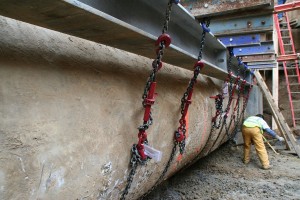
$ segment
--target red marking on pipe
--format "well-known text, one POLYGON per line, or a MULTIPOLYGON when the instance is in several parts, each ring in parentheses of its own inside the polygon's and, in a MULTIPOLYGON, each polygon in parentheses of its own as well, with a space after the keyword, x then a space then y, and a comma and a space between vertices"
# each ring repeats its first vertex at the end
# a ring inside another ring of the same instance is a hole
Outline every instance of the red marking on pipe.
MULTIPOLYGON (((185 134, 187 140, 189 133, 188 135, 189 123, 189 113, 187 112, 185 117, 186 125, 186 133, 185 134)), ((178 163, 180 161, 181 161, 183 156, 180 154, 179 154, 177 158, 178 163)), ((178 164, 176 161, 176 166, 178 164)))
POLYGON ((189 127, 189 116, 188 111, 185 118, 186 122, 186 135, 185 133, 186 137, 187 139, 188 137, 188 135, 189 131, 188 133, 189 127))
MULTIPOLYGON (((179 154, 177 158, 177 160, 178 162, 182 160, 182 154, 179 154)), ((178 164, 176 161, 176 166, 178 164)))

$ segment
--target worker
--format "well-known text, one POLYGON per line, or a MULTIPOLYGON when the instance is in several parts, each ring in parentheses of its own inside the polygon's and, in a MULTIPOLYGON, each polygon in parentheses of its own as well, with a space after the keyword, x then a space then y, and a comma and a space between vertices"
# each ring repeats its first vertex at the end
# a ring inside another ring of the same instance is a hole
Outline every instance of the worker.
POLYGON ((279 136, 272 130, 270 128, 264 119, 264 117, 262 114, 258 114, 255 116, 251 116, 246 119, 243 124, 242 131, 242 133, 244 141, 244 154, 243 163, 248 164, 250 160, 250 156, 251 144, 253 143, 255 146, 256 151, 262 165, 263 170, 264 169, 270 169, 271 167, 269 161, 267 152, 264 143, 262 134, 265 131, 270 135, 275 138, 276 138, 280 141, 284 141, 284 138, 279 136))

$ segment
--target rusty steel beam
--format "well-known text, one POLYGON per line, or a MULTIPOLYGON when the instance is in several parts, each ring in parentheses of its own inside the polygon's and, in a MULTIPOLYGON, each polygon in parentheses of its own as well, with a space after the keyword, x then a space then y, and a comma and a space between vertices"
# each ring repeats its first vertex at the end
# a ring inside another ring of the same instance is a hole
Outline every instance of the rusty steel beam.
POLYGON ((248 63, 246 62, 251 62, 266 61, 275 61, 275 54, 271 54, 273 55, 253 55, 243 56, 242 61, 248 63))
POLYGON ((291 11, 293 10, 300 9, 300 1, 295 1, 297 2, 288 3, 274 6, 274 13, 283 12, 291 11))
POLYGON ((220 37, 218 36, 234 35, 249 34, 266 32, 274 30, 273 29, 273 18, 272 14, 263 14, 265 15, 253 16, 244 16, 237 18, 229 20, 225 19, 217 20, 211 22, 211 29, 215 36, 220 37))
POLYGON ((224 15, 228 15, 234 13, 239 12, 239 16, 240 15, 244 14, 240 12, 244 12, 255 9, 264 9, 268 11, 266 12, 272 12, 273 8, 273 1, 271 0, 258 0, 254 1, 236 0, 213 0, 215 1, 207 0, 182 0, 181 3, 186 9, 190 11, 192 15, 193 15, 197 18, 208 17, 219 17, 224 15))
POLYGON ((298 54, 285 55, 281 55, 277 57, 277 61, 280 62, 287 61, 300 60, 300 53, 296 53, 298 54))

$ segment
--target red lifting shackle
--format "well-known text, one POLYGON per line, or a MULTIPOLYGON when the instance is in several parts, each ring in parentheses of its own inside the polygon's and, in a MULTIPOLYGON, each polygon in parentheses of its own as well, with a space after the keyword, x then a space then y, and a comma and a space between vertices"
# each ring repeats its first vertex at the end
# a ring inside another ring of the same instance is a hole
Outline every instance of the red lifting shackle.
POLYGON ((180 130, 176 131, 175 130, 175 135, 174 136, 176 141, 179 142, 183 141, 184 139, 184 135, 182 131, 180 130))
POLYGON ((171 43, 171 37, 167 34, 163 33, 165 34, 160 35, 157 40, 155 44, 157 46, 162 42, 164 42, 165 48, 169 47, 169 46, 171 43))
POLYGON ((201 70, 204 66, 204 63, 200 61, 197 61, 194 66, 195 69, 198 65, 199 66, 201 70))

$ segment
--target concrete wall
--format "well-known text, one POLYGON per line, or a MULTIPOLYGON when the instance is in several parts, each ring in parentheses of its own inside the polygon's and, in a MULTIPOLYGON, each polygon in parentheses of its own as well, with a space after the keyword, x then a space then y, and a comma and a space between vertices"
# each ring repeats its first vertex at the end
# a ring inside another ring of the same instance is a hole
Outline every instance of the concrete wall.
MULTIPOLYGON (((0 199, 118 199, 125 186, 129 171, 130 147, 137 142, 137 127, 142 124, 143 110, 141 97, 148 76, 151 71, 152 60, 106 46, 3 17, 0 17, 0 151, 0 199)), ((173 134, 178 125, 180 114, 180 100, 193 72, 165 64, 157 78, 157 100, 153 108, 154 123, 147 132, 150 145, 163 152, 163 160, 158 163, 151 161, 145 166, 139 167, 127 199, 134 199, 150 189, 160 175, 168 159, 173 146, 173 134)), ((189 163, 203 148, 207 141, 211 126, 211 119, 215 111, 214 100, 208 97, 218 93, 222 85, 222 81, 200 75, 194 91, 193 100, 188 117, 187 145, 186 152, 182 158, 177 155, 168 172, 168 177, 189 163)), ((208 143, 209 147, 219 134, 224 138, 225 132, 214 135, 208 143)), ((217 143, 214 149, 221 144, 217 143)))

